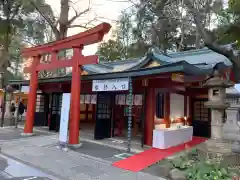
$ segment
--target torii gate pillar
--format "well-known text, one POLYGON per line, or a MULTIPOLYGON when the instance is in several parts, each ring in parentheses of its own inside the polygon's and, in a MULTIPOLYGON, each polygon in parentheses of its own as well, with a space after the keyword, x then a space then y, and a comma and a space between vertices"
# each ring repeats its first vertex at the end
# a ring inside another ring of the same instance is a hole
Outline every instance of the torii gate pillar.
POLYGON ((79 135, 80 113, 80 100, 81 78, 81 66, 88 64, 94 64, 98 63, 98 56, 95 55, 86 57, 82 55, 82 51, 84 46, 96 43, 101 41, 106 33, 108 33, 111 27, 108 23, 102 23, 94 28, 82 33, 72 36, 66 38, 62 40, 36 47, 24 49, 22 53, 24 57, 33 57, 33 62, 31 66, 24 69, 24 72, 31 73, 30 85, 30 89, 27 108, 27 113, 25 126, 24 131, 24 135, 33 135, 33 128, 35 111, 36 103, 36 95, 38 84, 38 72, 43 70, 47 70, 68 67, 72 67, 72 73, 71 96, 70 119, 70 123, 69 144, 73 146, 79 146, 79 135), (58 52, 64 49, 73 49, 73 55, 71 59, 58 59, 58 52), (41 63, 39 59, 46 54, 51 54, 51 63, 41 63))
POLYGON ((70 119, 70 127, 69 140, 69 144, 74 145, 78 145, 79 143, 79 135, 80 117, 80 111, 79 113, 80 107, 80 98, 81 80, 80 76, 81 74, 81 68, 79 68, 78 60, 76 60, 80 57, 81 57, 83 58, 82 53, 82 49, 78 48, 74 48, 74 53, 73 58, 76 58, 75 64, 73 64, 72 71, 72 75, 71 94, 71 105, 70 110, 71 108, 70 119), (72 83, 74 82, 80 82, 78 83, 72 83))
POLYGON ((36 96, 38 85, 38 72, 34 70, 36 67, 40 62, 40 56, 36 56, 32 58, 34 59, 33 60, 32 69, 33 69, 31 73, 30 84, 29 94, 28 97, 27 112, 26 116, 27 118, 24 129, 24 133, 22 135, 26 136, 30 136, 33 135, 33 128, 35 112, 36 102, 36 96))

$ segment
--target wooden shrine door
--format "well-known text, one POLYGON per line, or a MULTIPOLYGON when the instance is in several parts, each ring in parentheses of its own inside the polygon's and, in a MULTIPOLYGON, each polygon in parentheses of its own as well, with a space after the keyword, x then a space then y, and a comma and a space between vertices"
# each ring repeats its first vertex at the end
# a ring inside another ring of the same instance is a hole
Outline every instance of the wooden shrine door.
POLYGON ((97 99, 96 118, 96 122, 95 126, 94 139, 99 139, 110 138, 112 133, 111 131, 112 129, 112 110, 113 98, 112 94, 108 92, 109 93, 98 93, 97 95, 97 99))
POLYGON ((206 99, 193 99, 193 115, 192 113, 193 121, 192 123, 193 127, 193 135, 195 136, 206 137, 210 137, 211 135, 211 116, 210 109, 209 109, 204 106, 204 103, 208 100, 206 99))

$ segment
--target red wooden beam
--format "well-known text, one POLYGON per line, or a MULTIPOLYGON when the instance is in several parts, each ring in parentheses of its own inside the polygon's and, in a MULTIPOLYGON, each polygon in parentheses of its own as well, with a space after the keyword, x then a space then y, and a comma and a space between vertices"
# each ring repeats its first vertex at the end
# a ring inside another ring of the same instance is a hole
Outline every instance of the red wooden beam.
POLYGON ((30 48, 27 48, 22 51, 22 56, 26 57, 35 56, 41 55, 46 53, 50 53, 53 51, 59 51, 63 49, 68 49, 72 48, 76 46, 85 45, 83 46, 93 44, 99 42, 103 39, 103 36, 109 32, 111 27, 111 25, 107 23, 103 23, 91 29, 73 36, 68 37, 62 40, 53 42, 39 46, 34 47, 30 48))
POLYGON ((174 88, 162 88, 161 91, 163 93, 165 92, 178 94, 182 95, 186 95, 191 97, 195 97, 195 96, 203 94, 207 94, 207 90, 206 92, 204 88, 202 91, 195 91, 190 89, 186 89, 185 91, 174 88))
MULTIPOLYGON (((39 72, 40 71, 46 70, 50 70, 58 68, 71 67, 73 63, 73 59, 69 59, 71 60, 57 60, 53 61, 50 63, 49 64, 45 63, 41 63, 37 66, 36 70, 39 72)), ((98 56, 96 55, 91 55, 93 56, 88 56, 77 59, 79 61, 78 63, 79 65, 92 64, 97 64, 98 62, 98 56)), ((24 69, 24 73, 31 73, 32 71, 31 65, 30 67, 25 67, 24 69)))
POLYGON ((170 80, 172 79, 152 79, 148 81, 148 86, 154 88, 166 88, 170 87, 168 88, 179 86, 184 86, 184 83, 180 82, 175 82, 170 80))

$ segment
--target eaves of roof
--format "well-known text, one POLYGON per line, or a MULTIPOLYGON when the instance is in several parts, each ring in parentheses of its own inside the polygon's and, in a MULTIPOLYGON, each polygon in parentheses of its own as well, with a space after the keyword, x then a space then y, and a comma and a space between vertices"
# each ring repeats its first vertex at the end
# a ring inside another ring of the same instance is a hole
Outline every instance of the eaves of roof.
MULTIPOLYGON (((199 68, 184 61, 180 61, 180 62, 173 63, 160 66, 156 67, 147 68, 141 69, 131 70, 119 72, 104 73, 98 74, 91 74, 80 77, 84 80, 91 80, 110 79, 128 77, 136 78, 135 77, 151 75, 159 74, 164 73, 183 72, 184 74, 191 75, 196 75, 196 76, 200 75, 200 76, 205 74, 207 70, 208 69, 203 70, 199 68)), ((46 83, 56 83, 62 82, 71 81, 71 76, 63 76, 65 77, 49 78, 43 79, 39 79, 39 84, 46 83)), ((24 85, 29 84, 29 81, 9 81, 9 84, 20 84, 24 85)))

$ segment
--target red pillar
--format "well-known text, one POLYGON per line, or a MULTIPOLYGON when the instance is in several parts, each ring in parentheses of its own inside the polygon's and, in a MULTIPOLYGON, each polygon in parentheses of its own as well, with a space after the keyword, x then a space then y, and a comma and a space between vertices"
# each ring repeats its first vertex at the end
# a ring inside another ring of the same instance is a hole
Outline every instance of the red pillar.
POLYGON ((30 81, 30 86, 28 98, 27 111, 26 117, 26 121, 24 129, 24 133, 26 134, 30 134, 33 133, 33 128, 34 120, 36 105, 36 96, 38 85, 38 72, 37 72, 35 67, 39 64, 40 60, 40 57, 34 57, 32 67, 32 71, 30 81))
POLYGON ((71 145, 78 145, 79 143, 79 134, 80 116, 80 96, 81 80, 80 75, 81 77, 81 68, 78 63, 79 63, 78 59, 74 59, 77 58, 84 58, 82 54, 82 48, 74 48, 73 59, 74 64, 73 65, 72 70, 72 74, 71 93, 71 99, 70 116, 69 143, 71 145))
POLYGON ((165 110, 164 115, 164 119, 166 126, 166 128, 170 128, 170 123, 171 125, 170 118, 170 94, 168 91, 165 95, 165 109, 164 107, 165 110))
POLYGON ((149 88, 147 91, 146 99, 145 103, 146 108, 145 117, 145 144, 149 146, 152 146, 153 132, 154 124, 155 112, 156 104, 155 99, 156 101, 155 94, 155 89, 153 88, 149 88))

